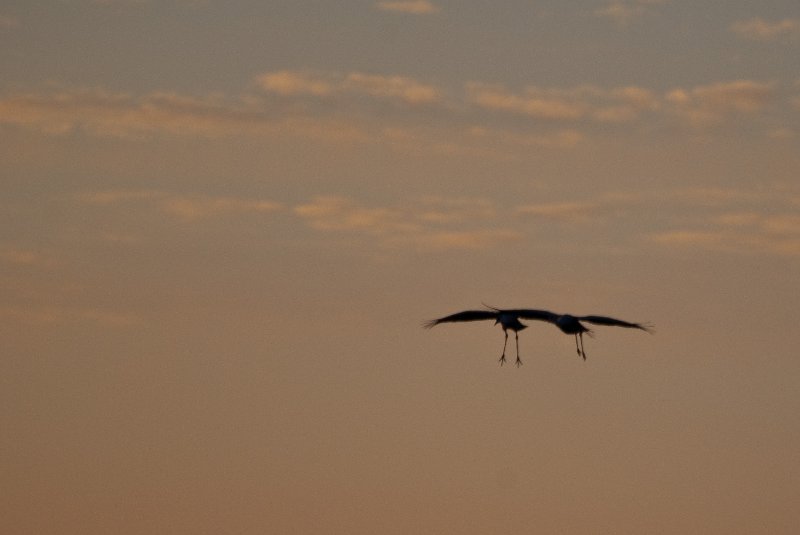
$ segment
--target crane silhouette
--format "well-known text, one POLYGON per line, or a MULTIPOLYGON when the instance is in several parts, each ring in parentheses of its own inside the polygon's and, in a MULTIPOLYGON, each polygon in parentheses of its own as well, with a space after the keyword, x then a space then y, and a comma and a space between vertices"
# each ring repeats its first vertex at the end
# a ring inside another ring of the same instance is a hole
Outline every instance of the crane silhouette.
POLYGON ((488 310, 467 310, 423 323, 424 328, 431 328, 442 323, 475 321, 482 320, 493 320, 503 328, 505 336, 503 351, 499 361, 502 366, 506 360, 506 349, 508 338, 508 330, 512 330, 515 334, 517 354, 515 363, 519 367, 522 363, 519 354, 519 331, 529 327, 518 320, 523 319, 548 322, 553 324, 566 334, 571 334, 575 336, 577 354, 586 360, 586 355, 583 345, 583 333, 593 337, 593 331, 582 324, 582 321, 596 325, 613 326, 638 329, 653 334, 653 327, 649 324, 633 323, 609 317, 596 315, 578 316, 567 314, 559 314, 544 310, 528 309, 499 309, 484 304, 488 310))

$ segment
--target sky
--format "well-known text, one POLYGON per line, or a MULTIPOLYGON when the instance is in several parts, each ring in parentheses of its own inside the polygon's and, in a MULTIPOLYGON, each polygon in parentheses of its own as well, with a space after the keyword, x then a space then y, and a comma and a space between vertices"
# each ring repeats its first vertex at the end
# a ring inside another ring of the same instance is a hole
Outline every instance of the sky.
POLYGON ((487 1, 473 0, 240 0, 5 0, 0 7, 0 513, 2 532, 18 534, 345 534, 624 533, 787 534, 800 531, 800 367, 796 318, 800 305, 800 11, 797 1, 682 2, 677 0, 487 1), (587 361, 576 356, 574 339, 546 323, 530 321, 518 340, 523 366, 498 365, 504 331, 487 321, 421 328, 424 321, 482 305, 601 315, 655 324, 655 334, 598 325, 585 341, 587 361))

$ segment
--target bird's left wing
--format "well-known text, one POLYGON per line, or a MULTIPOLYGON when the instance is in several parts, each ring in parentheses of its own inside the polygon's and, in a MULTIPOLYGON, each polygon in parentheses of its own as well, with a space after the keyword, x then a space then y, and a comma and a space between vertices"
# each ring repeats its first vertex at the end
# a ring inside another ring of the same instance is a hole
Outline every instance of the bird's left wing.
POLYGON ((587 316, 578 317, 579 320, 588 322, 593 324, 609 326, 615 326, 629 328, 634 328, 642 330, 652 334, 653 332, 653 325, 647 324, 633 323, 608 317, 591 315, 587 316))
POLYGON ((444 317, 426 322, 422 325, 426 328, 431 328, 441 323, 450 322, 460 322, 496 319, 498 313, 491 311, 463 311, 444 317))

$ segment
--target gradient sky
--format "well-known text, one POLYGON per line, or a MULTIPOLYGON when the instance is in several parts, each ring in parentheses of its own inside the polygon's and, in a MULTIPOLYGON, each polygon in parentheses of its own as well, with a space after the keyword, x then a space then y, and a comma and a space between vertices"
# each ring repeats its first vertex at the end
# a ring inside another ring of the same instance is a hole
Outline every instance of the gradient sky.
POLYGON ((426 1, 7 0, 0 5, 0 476, 0 531, 20 534, 351 534, 622 533, 787 534, 800 532, 800 329, 800 3, 787 1, 680 2, 676 0, 519 1, 437 0, 426 1), (533 324, 520 335, 523 367, 498 366, 503 331, 487 321, 422 329, 421 322, 483 303, 654 322, 656 335, 601 326, 586 344, 588 361, 577 358, 573 339, 547 324, 533 324))

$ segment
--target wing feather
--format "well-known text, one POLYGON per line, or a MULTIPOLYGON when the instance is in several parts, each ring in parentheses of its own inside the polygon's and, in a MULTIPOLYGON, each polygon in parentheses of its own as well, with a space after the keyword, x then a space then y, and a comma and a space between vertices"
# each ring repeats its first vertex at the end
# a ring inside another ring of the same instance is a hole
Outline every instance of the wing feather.
POLYGON ((536 320, 545 321, 553 323, 556 321, 559 315, 549 311, 532 309, 501 309, 484 304, 485 306, 498 313, 512 315, 522 319, 536 320))
POLYGON ((633 328, 642 330, 652 334, 653 330, 653 326, 649 324, 633 323, 608 317, 591 315, 587 316, 578 317, 579 320, 588 322, 593 324, 609 326, 615 326, 627 328, 633 328))
POLYGON ((493 311, 470 311, 464 311, 440 318, 428 321, 422 325, 426 328, 431 328, 441 323, 452 322, 461 322, 496 319, 497 317, 497 313, 493 311))
POLYGON ((550 311, 531 309, 518 309, 514 310, 506 311, 514 314, 518 317, 523 319, 544 321, 552 323, 555 323, 559 315, 550 311))

